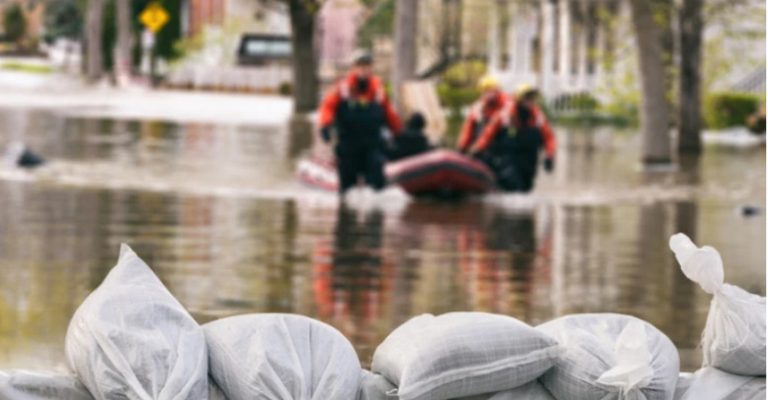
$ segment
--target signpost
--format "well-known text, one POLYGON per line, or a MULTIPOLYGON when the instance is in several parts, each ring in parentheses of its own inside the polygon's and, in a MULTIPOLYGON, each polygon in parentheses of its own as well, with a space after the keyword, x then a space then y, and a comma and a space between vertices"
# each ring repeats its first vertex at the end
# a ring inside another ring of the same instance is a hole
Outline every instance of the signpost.
POLYGON ((143 73, 149 76, 150 82, 154 84, 156 62, 155 61, 154 46, 156 41, 155 34, 167 24, 170 18, 169 13, 162 6, 159 1, 154 1, 143 10, 139 16, 139 21, 144 25, 145 29, 142 36, 142 59, 141 68, 143 73))

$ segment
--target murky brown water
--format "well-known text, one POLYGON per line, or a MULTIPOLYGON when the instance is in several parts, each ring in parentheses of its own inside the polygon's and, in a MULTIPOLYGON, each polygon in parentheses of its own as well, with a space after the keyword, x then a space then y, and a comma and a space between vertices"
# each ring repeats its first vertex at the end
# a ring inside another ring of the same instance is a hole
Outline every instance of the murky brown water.
POLYGON ((701 362, 697 346, 710 298, 680 273, 667 246, 668 236, 680 230, 720 250, 727 265, 726 280, 765 295, 765 216, 745 217, 738 212, 742 204, 765 205, 765 149, 708 148, 703 161, 680 172, 642 173, 636 164, 638 139, 635 133, 603 130, 560 132, 562 148, 556 175, 541 177, 539 190, 531 197, 498 196, 456 204, 412 202, 394 191, 339 208, 334 196, 300 187, 292 179, 293 157, 308 144, 280 127, 184 126, 150 122, 63 118, 50 113, 7 110, 0 112, 0 143, 23 139, 55 162, 37 173, 0 170, 0 368, 49 368, 63 365, 63 341, 69 318, 86 295, 100 282, 116 260, 119 242, 127 242, 154 268, 163 281, 200 322, 235 314, 254 312, 293 312, 313 316, 334 325, 352 340, 366 365, 376 346, 391 329, 415 314, 477 309, 511 315, 535 325, 562 314, 585 312, 622 312, 645 318, 667 333, 680 348, 685 369, 693 369, 701 362))

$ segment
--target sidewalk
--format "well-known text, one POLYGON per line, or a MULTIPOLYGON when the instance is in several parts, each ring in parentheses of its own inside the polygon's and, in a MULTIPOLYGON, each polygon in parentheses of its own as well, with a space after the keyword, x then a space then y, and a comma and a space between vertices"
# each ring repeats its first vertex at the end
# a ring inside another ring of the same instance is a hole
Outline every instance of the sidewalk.
POLYGON ((284 124, 292 114, 292 102, 290 98, 280 96, 150 89, 141 87, 122 89, 103 86, 86 86, 71 77, 58 74, 34 74, 0 70, 0 108, 31 108, 52 110, 69 116, 123 119, 152 119, 176 122, 265 125, 284 124))

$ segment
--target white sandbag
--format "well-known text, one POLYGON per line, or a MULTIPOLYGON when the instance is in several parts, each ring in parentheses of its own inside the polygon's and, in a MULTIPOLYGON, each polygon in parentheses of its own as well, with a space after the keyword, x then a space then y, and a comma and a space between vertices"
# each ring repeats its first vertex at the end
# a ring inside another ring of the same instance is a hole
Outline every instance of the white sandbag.
POLYGON ((681 400, 683 396, 687 391, 692 383, 693 382, 694 374, 689 372, 681 372, 678 377, 676 384, 674 393, 673 400, 681 400))
POLYGON ((209 382, 208 399, 211 400, 227 400, 226 396, 219 386, 213 380, 209 378, 209 382))
POLYGON ((537 329, 554 337, 565 349, 564 354, 552 369, 539 379, 553 396, 560 400, 672 400, 679 371, 679 356, 676 348, 667 336, 648 323, 631 316, 615 314, 582 314, 562 317, 541 325, 537 329))
POLYGON ((555 400, 554 398, 541 383, 536 380, 519 387, 501 392, 476 396, 466 397, 458 400, 555 400))
POLYGON ((87 390, 74 375, 51 372, 30 371, 22 370, 11 370, 7 371, 0 371, 0 400, 94 400, 87 390))
POLYGON ((364 369, 361 374, 360 385, 360 391, 358 396, 358 400, 394 400, 398 398, 394 395, 390 397, 386 394, 396 389, 394 385, 381 375, 373 373, 364 369))
POLYGON ((97 400, 125 399, 156 400, 204 400, 208 397, 207 353, 203 331, 183 307, 170 293, 146 264, 127 245, 122 245, 118 262, 98 288, 88 296, 70 321, 65 343, 67 360, 80 379, 97 400))
POLYGON ((381 374, 398 387, 397 394, 400 400, 427 399, 446 399, 502 391, 523 385, 535 379, 551 367, 561 350, 554 339, 511 317, 477 312, 456 312, 436 316, 426 314, 412 318, 392 332, 375 351, 371 371, 381 374))
POLYGON ((686 235, 678 233, 670 238, 670 246, 686 277, 697 283, 708 293, 714 294, 702 337, 704 366, 713 366, 730 373, 755 376, 764 376, 766 372, 766 298, 749 293, 738 287, 724 283, 724 274, 723 263, 718 251, 709 246, 697 247, 686 235))
POLYGON ((732 374, 710 367, 705 367, 695 373, 686 391, 680 398, 680 400, 754 400, 758 399, 763 400, 766 398, 766 384, 765 377, 752 377, 732 374))
POLYGON ((226 318, 203 325, 208 344, 211 375, 229 400, 292 400, 355 399, 358 395, 361 371, 360 362, 352 345, 343 335, 331 326, 303 316, 286 314, 253 314, 226 318))

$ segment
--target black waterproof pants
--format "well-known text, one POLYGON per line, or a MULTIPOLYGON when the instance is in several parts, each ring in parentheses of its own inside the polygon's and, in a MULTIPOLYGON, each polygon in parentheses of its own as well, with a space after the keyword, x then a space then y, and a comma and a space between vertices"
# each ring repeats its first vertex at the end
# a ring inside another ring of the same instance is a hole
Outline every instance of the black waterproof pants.
POLYGON ((336 149, 340 193, 344 193, 356 185, 362 177, 366 184, 376 190, 382 190, 386 185, 386 180, 384 174, 385 153, 376 146, 372 146, 353 148, 339 144, 336 149))
POLYGON ((520 128, 515 134, 510 136, 507 132, 500 132, 499 137, 487 152, 483 153, 480 157, 495 174, 498 185, 501 190, 512 192, 529 192, 534 188, 538 167, 539 154, 543 145, 541 133, 537 128, 520 128))

